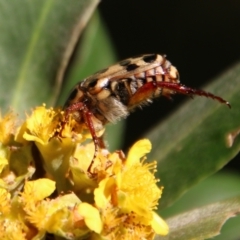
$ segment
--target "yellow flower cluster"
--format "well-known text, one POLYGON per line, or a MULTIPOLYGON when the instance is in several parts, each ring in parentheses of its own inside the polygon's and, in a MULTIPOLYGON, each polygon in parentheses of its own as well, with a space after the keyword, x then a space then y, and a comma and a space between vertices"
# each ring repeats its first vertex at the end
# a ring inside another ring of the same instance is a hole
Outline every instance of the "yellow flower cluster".
POLYGON ((157 185, 158 180, 153 176, 156 169, 156 162, 146 163, 145 156, 151 149, 151 143, 146 139, 138 141, 130 150, 126 158, 122 151, 111 153, 104 149, 98 151, 92 167, 92 175, 87 170, 94 154, 94 145, 90 140, 83 144, 90 136, 86 130, 86 126, 82 126, 71 119, 66 123, 62 121, 64 113, 59 109, 46 109, 44 105, 36 108, 23 124, 17 129, 15 125, 16 118, 12 113, 0 118, 0 202, 0 239, 24 240, 29 239, 44 239, 49 233, 54 237, 61 237, 67 239, 153 239, 156 234, 164 235, 168 234, 168 225, 155 212, 162 190, 157 185))

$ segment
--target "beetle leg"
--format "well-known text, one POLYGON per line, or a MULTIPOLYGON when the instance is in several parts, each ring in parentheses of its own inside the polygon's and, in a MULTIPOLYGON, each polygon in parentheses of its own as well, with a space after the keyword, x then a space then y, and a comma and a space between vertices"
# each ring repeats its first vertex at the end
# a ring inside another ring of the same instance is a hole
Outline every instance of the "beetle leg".
POLYGON ((96 131, 95 131, 92 119, 92 112, 87 109, 89 108, 85 108, 83 111, 84 117, 86 121, 88 127, 94 143, 95 147, 94 155, 92 160, 87 170, 87 172, 93 175, 93 173, 91 171, 92 166, 96 157, 98 149, 105 148, 104 142, 103 142, 102 138, 100 138, 96 135, 96 131))
POLYGON ((163 82, 159 82, 156 84, 160 87, 165 87, 172 90, 176 91, 178 93, 192 96, 195 95, 203 96, 211 98, 225 104, 230 108, 232 108, 231 107, 230 103, 226 101, 220 97, 213 94, 209 92, 206 92, 202 90, 198 89, 194 89, 178 83, 163 82))
POLYGON ((136 105, 148 98, 152 98, 154 91, 158 88, 163 88, 168 89, 181 94, 193 96, 194 95, 209 97, 227 105, 230 109, 231 107, 230 103, 226 101, 220 97, 208 92, 202 91, 204 90, 195 89, 185 86, 179 83, 165 82, 166 81, 156 82, 152 81, 152 82, 145 83, 143 86, 138 89, 136 93, 132 96, 130 100, 129 105, 136 105))
POLYGON ((96 134, 96 130, 95 132, 94 125, 92 119, 92 113, 85 104, 81 102, 79 102, 72 104, 66 108, 66 114, 65 116, 68 121, 69 115, 69 114, 74 112, 77 111, 81 112, 89 130, 93 140, 95 148, 94 155, 92 160, 87 170, 88 173, 92 175, 94 174, 91 171, 92 166, 96 157, 98 149, 101 148, 105 148, 105 146, 102 138, 99 138, 96 134))

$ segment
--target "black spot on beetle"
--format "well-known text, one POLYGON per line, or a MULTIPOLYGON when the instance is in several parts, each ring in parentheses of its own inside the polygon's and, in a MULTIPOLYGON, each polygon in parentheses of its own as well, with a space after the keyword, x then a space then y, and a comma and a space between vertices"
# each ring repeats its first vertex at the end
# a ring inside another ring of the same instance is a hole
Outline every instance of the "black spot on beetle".
POLYGON ((131 64, 127 66, 126 69, 127 71, 131 71, 137 69, 139 66, 136 64, 131 64))
POLYGON ((154 62, 157 58, 157 54, 150 54, 152 55, 147 55, 143 57, 143 61, 147 62, 145 63, 150 63, 154 62))
POLYGON ((97 77, 96 79, 92 79, 88 86, 88 87, 92 88, 95 87, 98 81, 97 77))
POLYGON ((78 92, 78 90, 76 88, 74 89, 73 90, 69 96, 68 100, 71 100, 75 98, 78 92))
POLYGON ((119 63, 120 66, 126 66, 130 64, 131 62, 131 60, 129 59, 125 59, 127 60, 124 60, 120 62, 119 63))

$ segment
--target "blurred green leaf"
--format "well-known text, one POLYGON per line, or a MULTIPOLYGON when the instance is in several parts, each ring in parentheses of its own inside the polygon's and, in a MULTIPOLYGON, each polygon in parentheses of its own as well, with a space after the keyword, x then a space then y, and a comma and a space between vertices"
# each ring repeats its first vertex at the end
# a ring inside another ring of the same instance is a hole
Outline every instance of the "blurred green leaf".
MULTIPOLYGON (((192 188, 171 206, 167 208, 160 212, 160 216, 161 216, 165 219, 172 216, 189 211, 195 208, 198 208, 211 203, 224 200, 233 197, 240 196, 240 187, 239 189, 240 176, 231 172, 227 172, 223 170, 219 172, 204 180, 192 188)), ((214 238, 214 240, 238 239, 240 235, 239 224, 240 226, 240 216, 238 216, 230 219, 226 222, 221 230, 221 234, 214 238)))
POLYGON ((23 115, 24 111, 28 110, 32 107, 43 103, 52 104, 57 97, 65 69, 80 34, 98 3, 98 0, 72 0, 71 3, 61 0, 34 0, 30 1, 26 0, 14 0, 8 1, 0 0, 0 81, 1 85, 0 92, 0 101, 1 109, 4 111, 10 107, 19 113, 23 115))
POLYGON ((186 104, 149 133, 148 138, 153 142, 153 149, 148 159, 158 159, 158 175, 164 188, 163 196, 160 202, 160 208, 163 208, 170 204, 190 188, 206 177, 212 174, 220 169, 238 153, 240 148, 240 138, 236 137, 231 147, 229 141, 230 133, 240 128, 240 108, 239 104, 240 94, 240 63, 226 73, 215 79, 213 82, 206 90, 227 99, 232 104, 232 109, 211 100, 197 97, 186 104))
POLYGON ((61 93, 59 99, 61 106, 65 102, 71 90, 74 86, 76 84, 97 71, 110 65, 115 63, 117 61, 111 41, 109 40, 108 33, 103 22, 102 21, 98 12, 95 12, 88 24, 78 45, 75 53, 74 58, 67 75, 66 80, 63 85, 61 93))
POLYGON ((229 219, 223 226, 221 230, 221 234, 215 237, 211 239, 218 240, 236 240, 240 239, 240 232, 239 228, 240 224, 240 215, 236 215, 238 216, 229 219))
MULTIPOLYGON (((91 75, 95 72, 112 64, 116 63, 116 58, 113 47, 110 40, 109 41, 108 33, 103 22, 100 17, 98 12, 95 12, 86 29, 76 51, 74 55, 74 59, 69 70, 60 95, 59 104, 63 105, 75 84, 81 81, 85 78, 91 75)), ((122 121, 115 125, 108 124, 105 131, 106 139, 109 145, 109 150, 114 150, 120 147, 123 135, 123 130, 125 122, 126 121, 122 121)))
POLYGON ((160 215, 164 217, 164 218, 168 217, 188 211, 195 208, 201 207, 205 205, 224 200, 233 197, 240 196, 240 189, 239 185, 240 181, 240 177, 237 173, 229 172, 225 170, 221 170, 215 174, 205 179, 193 187, 181 197, 181 198, 174 202, 174 204, 168 207, 161 211, 160 208, 160 215))
POLYGON ((210 238, 219 234, 222 226, 225 222, 229 218, 233 217, 240 212, 240 196, 235 198, 230 199, 220 202, 216 203, 193 210, 180 215, 178 215, 167 220, 170 228, 170 233, 165 237, 156 237, 155 240, 193 240, 191 239, 198 240, 202 240, 210 238))

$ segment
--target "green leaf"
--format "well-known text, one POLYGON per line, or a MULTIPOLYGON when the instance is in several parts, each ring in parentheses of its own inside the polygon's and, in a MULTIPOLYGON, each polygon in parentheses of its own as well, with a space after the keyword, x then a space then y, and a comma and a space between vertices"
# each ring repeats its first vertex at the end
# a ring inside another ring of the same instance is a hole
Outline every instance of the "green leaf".
POLYGON ((240 212, 240 196, 235 198, 230 199, 220 202, 216 203, 197 209, 188 212, 180 215, 175 216, 167 220, 170 228, 170 232, 168 236, 164 237, 156 237, 155 240, 193 240, 191 239, 198 240, 202 240, 210 238, 219 234, 222 226, 225 222, 229 218, 233 217, 240 212))
POLYGON ((95 12, 88 24, 84 32, 80 42, 77 47, 76 51, 74 55, 74 60, 70 67, 69 71, 66 77, 67 80, 64 82, 60 96, 59 104, 64 104, 70 92, 74 85, 81 81, 85 78, 91 75, 97 71, 110 65, 115 63, 117 61, 111 41, 109 40, 108 33, 102 21, 98 12, 95 12))
POLYGON ((240 217, 238 214, 237 216, 228 220, 223 226, 221 230, 221 234, 213 238, 215 240, 226 240, 226 239, 230 240, 235 240, 239 239, 240 234, 239 230, 240 222, 240 217))
MULTIPOLYGON (((228 172, 223 170, 219 172, 204 180, 192 188, 171 206, 167 208, 160 212, 160 216, 165 219, 172 216, 189 211, 195 208, 198 208, 205 205, 235 197, 240 195, 240 190, 239 186, 240 176, 232 172, 228 172)), ((214 240, 237 239, 239 235, 240 216, 235 217, 237 218, 232 218, 226 222, 221 230, 221 234, 214 238, 214 240)))
POLYGON ((0 92, 0 103, 1 107, 4 111, 10 107, 22 115, 32 107, 43 103, 52 104, 55 100, 58 94, 66 67, 79 36, 99 1, 97 0, 72 0, 70 3, 63 0, 34 0, 30 1, 26 0, 12 0, 10 1, 0 0, 0 81, 1 85, 0 92))
POLYGON ((229 141, 232 132, 240 128, 240 108, 239 104, 240 94, 240 83, 239 79, 240 73, 240 63, 230 70, 216 79, 206 90, 215 94, 223 97, 231 103, 232 109, 211 100, 197 97, 186 104, 149 133, 148 138, 153 142, 153 149, 148 159, 158 159, 158 175, 164 188, 163 196, 161 200, 160 208, 164 208, 189 189, 203 179, 212 174, 220 169, 238 153, 240 148, 240 137, 233 138, 232 146, 229 141))
POLYGON ((233 197, 240 196, 240 189, 239 187, 240 177, 237 173, 229 172, 225 170, 221 170, 215 174, 205 179, 193 187, 180 198, 176 201, 169 207, 168 207, 163 210, 159 209, 160 211, 160 215, 164 218, 170 217, 174 215, 182 213, 190 210, 196 208, 209 204, 227 199, 233 197))
MULTIPOLYGON (((112 64, 116 63, 116 57, 114 52, 113 47, 109 39, 107 31, 97 11, 93 16, 84 32, 83 36, 74 55, 74 60, 70 68, 62 89, 59 101, 59 105, 63 105, 75 84, 99 70, 107 67, 112 64)), ((115 125, 107 124, 105 134, 110 150, 114 150, 120 147, 122 138, 121 134, 123 130, 125 122, 122 121, 115 125)))

